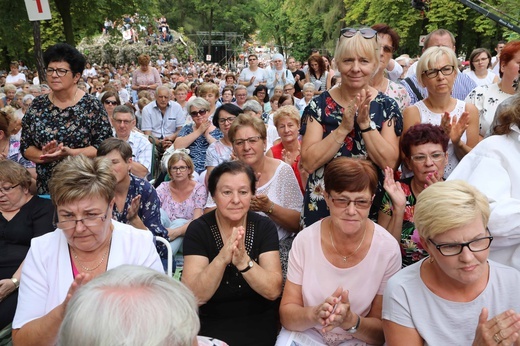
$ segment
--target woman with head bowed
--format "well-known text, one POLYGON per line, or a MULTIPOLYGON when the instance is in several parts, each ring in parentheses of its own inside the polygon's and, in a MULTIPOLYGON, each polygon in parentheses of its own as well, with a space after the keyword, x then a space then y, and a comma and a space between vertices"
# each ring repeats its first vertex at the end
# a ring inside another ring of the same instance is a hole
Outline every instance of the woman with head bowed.
POLYGON ((377 173, 372 163, 366 160, 341 157, 333 160, 328 164, 324 174, 325 186, 324 198, 331 215, 301 231, 295 239, 289 257, 289 268, 280 308, 280 317, 283 328, 278 338, 276 346, 289 345, 289 340, 297 340, 308 339, 307 345, 379 345, 384 343, 381 313, 384 289, 389 278, 401 268, 400 250, 397 242, 385 229, 368 219, 369 213, 378 182, 377 173))
POLYGON ((56 230, 33 240, 23 266, 19 292, 18 304, 13 323, 13 342, 20 345, 35 344, 54 344, 62 321, 67 304, 79 286, 110 269, 123 264, 143 265, 163 273, 162 264, 155 248, 152 232, 139 230, 111 219, 116 183, 116 178, 112 172, 112 164, 107 160, 100 158, 91 159, 81 155, 65 160, 57 166, 49 183, 52 201, 56 210, 55 222, 56 230))
POLYGON ((383 309, 383 326, 387 345, 513 345, 518 339, 520 331, 520 299, 517 294, 520 272, 513 268, 488 260, 490 246, 494 236, 487 227, 490 214, 488 199, 474 187, 461 180, 434 183, 418 196, 414 217, 421 243, 430 256, 402 270, 390 279, 384 294, 383 309))

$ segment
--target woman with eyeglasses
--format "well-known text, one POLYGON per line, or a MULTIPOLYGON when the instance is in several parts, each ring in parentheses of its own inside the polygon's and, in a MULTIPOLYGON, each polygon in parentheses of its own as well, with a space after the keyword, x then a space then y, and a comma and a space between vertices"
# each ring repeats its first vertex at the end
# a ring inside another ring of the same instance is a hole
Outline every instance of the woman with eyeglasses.
POLYGON ((219 165, 211 172, 208 183, 208 189, 216 205, 216 209, 191 222, 185 235, 183 251, 184 255, 184 263, 182 282, 190 288, 199 302, 199 315, 201 322, 200 334, 218 338, 231 345, 246 345, 255 346, 274 345, 278 329, 277 300, 281 294, 282 284, 278 239, 275 225, 267 217, 261 216, 251 210, 251 203, 256 191, 256 177, 251 167, 244 162, 236 161, 228 161, 219 165))
POLYGON ((278 346, 289 345, 289 339, 299 344, 299 340, 309 340, 304 345, 382 345, 384 341, 381 313, 383 294, 388 279, 401 268, 401 259, 399 247, 396 240, 383 228, 368 218, 370 209, 378 183, 377 171, 370 161, 343 157, 339 157, 331 161, 325 169, 324 176, 325 184, 324 199, 330 211, 330 215, 301 231, 295 239, 290 253, 287 279, 280 307, 280 318, 283 327, 276 344, 278 346))
POLYGON ((196 173, 200 175, 205 169, 206 151, 211 144, 223 137, 222 132, 209 119, 209 115, 210 103, 201 97, 196 97, 187 102, 187 107, 188 113, 193 120, 193 124, 186 124, 180 131, 178 136, 175 140, 174 145, 175 149, 181 149, 185 148, 189 149, 190 155, 193 161, 196 173))
MULTIPOLYGON (((447 178, 460 161, 479 141, 479 118, 478 111, 474 105, 455 99, 451 94, 456 76, 459 72, 457 67, 458 61, 454 52, 451 48, 434 46, 426 50, 421 57, 417 66, 417 78, 420 84, 428 90, 428 97, 405 109, 403 113, 404 133, 412 126, 421 123, 429 123, 435 125, 441 125, 449 136, 450 140, 448 147, 448 160, 445 170, 445 177, 447 178)), ((404 174, 409 177, 409 173, 403 169, 404 174)))
POLYGON ((383 308, 383 326, 387 346, 402 345, 516 345, 520 334, 520 299, 517 294, 520 271, 487 259, 493 238, 487 227, 490 216, 489 200, 473 186, 461 179, 433 184, 419 195, 415 211, 415 220, 421 243, 429 253, 429 257, 402 270, 390 279, 384 293, 383 308))
POLYGON ((316 89, 314 93, 316 96, 331 88, 331 80, 332 76, 327 68, 323 59, 319 54, 314 54, 316 55, 311 55, 308 59, 308 71, 306 74, 305 83, 313 83, 316 89))
POLYGON ((55 166, 66 157, 83 154, 89 157, 95 157, 97 148, 102 141, 112 136, 112 131, 107 114, 100 101, 93 95, 87 94, 77 86, 85 65, 85 57, 73 47, 65 43, 60 43, 48 48, 44 55, 48 85, 52 91, 48 94, 44 94, 35 98, 22 120, 22 130, 20 151, 24 157, 36 164, 38 194, 48 194, 49 190, 47 185, 55 166))
POLYGON ((384 185, 385 191, 380 208, 377 222, 391 233, 401 245, 402 261, 404 267, 412 264, 422 259, 428 255, 418 240, 415 233, 414 213, 417 197, 425 189, 432 184, 443 180, 445 166, 448 160, 447 150, 449 139, 442 127, 429 124, 418 124, 411 127, 401 138, 401 146, 404 157, 404 163, 413 174, 412 177, 404 178, 396 182, 394 178, 394 172, 388 166, 385 170, 385 178, 384 185))
POLYGON ((206 179, 206 184, 212 170, 217 166, 223 162, 231 160, 233 153, 232 143, 228 135, 231 125, 238 115, 242 113, 242 109, 235 105, 231 104, 224 104, 215 110, 215 114, 212 120, 213 125, 219 129, 223 135, 223 137, 212 143, 211 143, 206 151, 206 156, 205 165, 207 170, 206 179))
POLYGON ((42 345, 55 345, 59 329, 64 316, 67 303, 81 285, 112 268, 125 264, 143 265, 164 273, 163 267, 155 248, 152 233, 134 228, 111 219, 116 185, 116 178, 112 172, 112 163, 105 159, 98 158, 90 159, 82 154, 65 160, 56 167, 49 183, 52 202, 56 210, 55 219, 56 230, 33 240, 23 265, 19 291, 18 304, 13 323, 13 343, 21 345, 37 344, 42 345))
POLYGON ((160 184, 157 188, 157 195, 161 203, 161 213, 165 213, 168 218, 167 224, 163 223, 168 230, 168 235, 174 256, 181 247, 186 230, 190 222, 201 216, 207 199, 207 192, 204 184, 193 180, 194 165, 191 159, 183 148, 174 152, 168 160, 168 173, 170 177, 170 181, 166 181, 160 184))
MULTIPOLYGON (((0 305, 0 343, 8 345, 11 338, 11 324, 13 320, 16 308, 18 296, 18 289, 21 279, 22 264, 30 247, 32 239, 54 230, 52 221, 53 215, 53 209, 52 204, 49 200, 34 196, 30 192, 33 179, 27 170, 19 164, 10 160, 2 160, 0 164, 0 254, 0 305)), ((0 126, 3 124, 0 115, 0 126)))
POLYGON ((410 105, 410 96, 404 87, 400 84, 390 80, 386 77, 385 72, 392 58, 394 51, 398 50, 400 38, 396 31, 385 24, 377 24, 370 27, 375 30, 376 30, 380 49, 380 64, 378 70, 369 84, 380 92, 394 99, 397 103, 401 112, 410 105))
POLYGON ((301 152, 301 160, 303 168, 310 173, 306 188, 301 223, 306 228, 330 214, 323 196, 323 173, 326 166, 333 158, 341 156, 367 158, 377 166, 380 179, 371 214, 373 218, 377 218, 383 187, 383 169, 387 167, 396 168, 399 156, 399 139, 402 129, 402 118, 397 102, 370 86, 370 81, 377 72, 380 65, 379 45, 377 41, 377 32, 370 28, 355 29, 347 28, 341 30, 341 36, 338 42, 335 57, 336 64, 341 77, 341 84, 313 98, 305 109, 302 118, 302 127, 301 132, 303 136, 301 152))
POLYGON ((520 40, 516 40, 510 42, 505 45, 500 54, 500 73, 501 80, 497 83, 479 86, 469 93, 465 100, 467 102, 475 105, 479 112, 480 128, 479 132, 480 140, 492 134, 492 124, 500 104, 515 94, 514 81, 519 77, 520 63, 520 40))
POLYGON ((109 120, 112 124, 113 113, 116 106, 121 105, 119 94, 115 91, 109 90, 102 94, 101 101, 106 111, 109 118, 109 120))

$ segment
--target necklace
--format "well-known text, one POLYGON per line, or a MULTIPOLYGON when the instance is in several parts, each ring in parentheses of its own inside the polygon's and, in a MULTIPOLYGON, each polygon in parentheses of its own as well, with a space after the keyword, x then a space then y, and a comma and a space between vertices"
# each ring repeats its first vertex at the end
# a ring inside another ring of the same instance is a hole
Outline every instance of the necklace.
POLYGON ((341 257, 342 257, 344 263, 346 263, 348 259, 349 258, 356 254, 357 252, 361 247, 365 238, 367 227, 367 225, 365 225, 363 236, 359 244, 355 250, 351 254, 347 256, 343 256, 337 249, 335 246, 333 239, 332 232, 331 233, 332 226, 329 230, 329 234, 331 242, 332 245, 337 254, 341 257))
POLYGON ((69 248, 72 250, 73 256, 76 261, 80 266, 83 270, 90 272, 96 270, 104 261, 108 253, 109 249, 109 246, 106 250, 98 264, 91 268, 84 266, 78 258, 77 254, 73 248, 71 247, 69 248))

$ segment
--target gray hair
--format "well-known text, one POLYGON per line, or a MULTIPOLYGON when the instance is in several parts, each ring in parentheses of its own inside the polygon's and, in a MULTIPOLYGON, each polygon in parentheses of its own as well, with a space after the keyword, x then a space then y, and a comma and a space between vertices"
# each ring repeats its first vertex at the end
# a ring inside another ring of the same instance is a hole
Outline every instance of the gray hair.
POLYGON ((136 118, 134 111, 132 108, 125 105, 119 105, 115 107, 113 111, 112 117, 114 120, 117 113, 122 113, 131 114, 133 120, 137 119, 136 118))
POLYGON ((197 305, 195 297, 187 287, 173 278, 144 266, 123 265, 104 273, 80 288, 68 303, 64 319, 60 327, 58 345, 88 346, 93 345, 114 345, 183 346, 192 345, 200 328, 200 324, 197 314, 197 305))
POLYGON ((199 97, 195 97, 195 98, 189 100, 187 104, 186 109, 188 110, 188 114, 191 110, 191 107, 196 107, 196 108, 209 110, 211 107, 210 103, 203 98, 199 97))
POLYGON ((242 108, 244 112, 248 111, 252 111, 256 114, 260 113, 260 115, 263 111, 262 107, 258 101, 254 100, 249 100, 245 102, 242 108))
POLYGON ((39 92, 37 93, 41 92, 41 87, 38 85, 31 85, 29 88, 29 92, 39 92))
POLYGON ((308 91, 315 91, 316 89, 315 85, 313 84, 315 83, 305 83, 302 89, 303 92, 308 91))

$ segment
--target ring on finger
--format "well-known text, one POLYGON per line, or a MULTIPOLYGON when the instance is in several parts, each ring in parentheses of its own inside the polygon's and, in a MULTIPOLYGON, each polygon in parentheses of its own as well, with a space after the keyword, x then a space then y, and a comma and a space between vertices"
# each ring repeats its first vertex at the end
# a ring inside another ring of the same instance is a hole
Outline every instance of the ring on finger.
POLYGON ((499 337, 498 333, 496 333, 493 335, 493 339, 497 344, 501 343, 502 339, 499 337))

